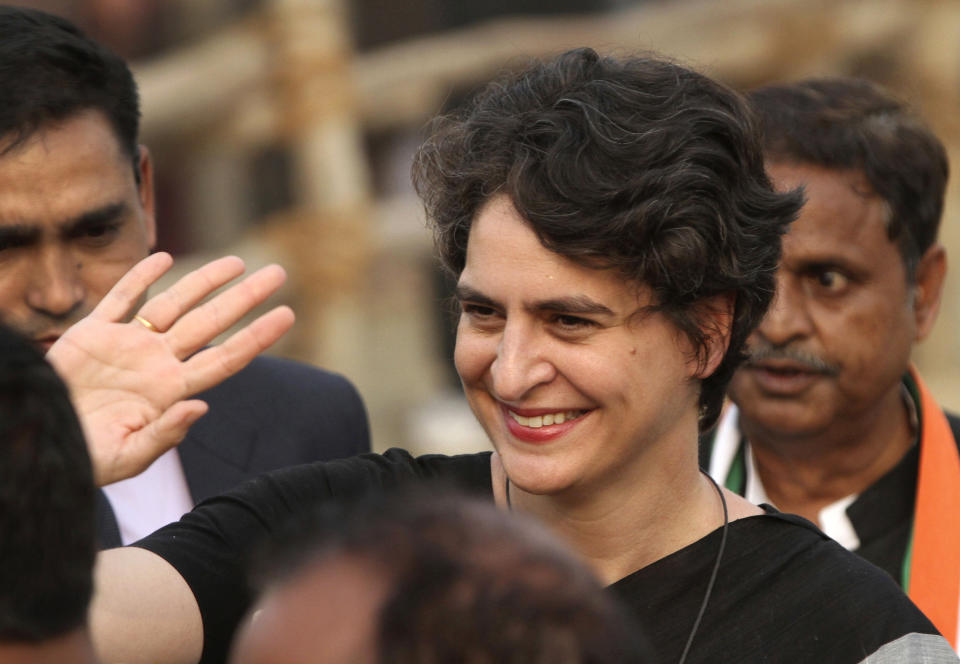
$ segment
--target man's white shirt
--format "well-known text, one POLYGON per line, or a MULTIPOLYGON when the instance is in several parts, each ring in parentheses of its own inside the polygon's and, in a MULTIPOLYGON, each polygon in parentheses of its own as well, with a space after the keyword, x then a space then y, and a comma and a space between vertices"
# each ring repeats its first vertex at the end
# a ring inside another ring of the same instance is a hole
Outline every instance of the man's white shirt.
POLYGON ((134 477, 114 483, 103 488, 116 517, 122 543, 125 545, 138 540, 170 522, 175 521, 193 508, 193 502, 177 450, 173 448, 158 458, 142 473, 134 477))

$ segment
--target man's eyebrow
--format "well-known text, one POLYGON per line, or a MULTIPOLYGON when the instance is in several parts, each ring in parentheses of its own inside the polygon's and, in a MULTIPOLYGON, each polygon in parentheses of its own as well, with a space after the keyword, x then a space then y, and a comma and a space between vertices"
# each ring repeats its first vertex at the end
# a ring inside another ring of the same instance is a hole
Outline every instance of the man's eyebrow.
POLYGON ((855 277, 863 274, 863 269, 859 266, 852 262, 842 258, 830 257, 800 260, 792 268, 796 273, 811 274, 835 270, 839 270, 847 273, 855 277))
POLYGON ((122 217, 128 211, 128 204, 124 202, 109 203, 102 207, 88 211, 60 225, 60 233, 67 237, 81 235, 90 227, 114 221, 122 217))
POLYGON ((0 247, 6 248, 10 247, 27 245, 38 240, 42 234, 42 229, 36 226, 25 224, 0 225, 0 247))

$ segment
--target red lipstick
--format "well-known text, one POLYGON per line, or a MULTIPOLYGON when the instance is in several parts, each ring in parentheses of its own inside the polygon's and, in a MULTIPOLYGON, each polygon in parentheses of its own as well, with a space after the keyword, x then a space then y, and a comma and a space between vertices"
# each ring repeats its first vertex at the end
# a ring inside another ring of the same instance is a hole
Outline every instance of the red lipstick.
POLYGON ((544 409, 511 409, 501 404, 501 410, 509 433, 515 438, 525 442, 537 444, 545 444, 564 435, 579 423, 587 413, 582 414, 572 419, 567 419, 563 423, 544 425, 537 427, 526 426, 520 423, 511 415, 511 411, 520 416, 530 418, 563 411, 544 409))

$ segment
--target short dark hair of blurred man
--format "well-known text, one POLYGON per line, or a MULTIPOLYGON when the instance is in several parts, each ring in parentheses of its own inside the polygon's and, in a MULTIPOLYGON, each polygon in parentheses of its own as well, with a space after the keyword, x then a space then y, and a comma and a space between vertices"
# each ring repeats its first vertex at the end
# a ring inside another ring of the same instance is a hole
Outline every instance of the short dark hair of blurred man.
POLYGON ((750 359, 736 374, 729 389, 734 404, 718 426, 707 462, 712 475, 755 502, 767 502, 815 521, 828 535, 890 573, 956 648, 958 594, 960 590, 960 422, 942 412, 910 363, 912 347, 928 335, 937 317, 947 258, 937 238, 949 165, 942 144, 910 110, 877 85, 857 79, 821 79, 761 88, 749 95, 762 123, 767 169, 778 189, 805 188, 806 204, 785 238, 774 304, 748 343, 750 359))
POLYGON ((91 468, 79 422, 71 406, 66 387, 37 349, 7 327, 0 326, 0 662, 7 664, 38 664, 42 662, 91 663, 95 661, 86 625, 87 608, 92 592, 92 575, 95 552, 94 506, 95 492, 91 468))
MULTIPOLYGON (((42 348, 47 348, 71 325, 90 312, 122 275, 152 249, 156 238, 152 164, 148 150, 138 143, 139 102, 136 84, 126 63, 62 18, 31 9, 0 6, 0 317, 42 348)), ((100 542, 105 546, 131 542, 187 512, 198 500, 221 493, 246 478, 283 466, 369 452, 368 426, 364 406, 354 387, 341 376, 277 358, 259 358, 232 378, 198 396, 210 405, 209 413, 195 424, 178 449, 169 451, 139 476, 109 486, 99 498, 100 542)))
POLYGON ((375 495, 350 506, 328 506, 287 523, 284 532, 275 537, 254 574, 254 584, 264 589, 235 639, 231 664, 277 664, 294 661, 315 664, 413 664, 419 662, 471 662, 475 664, 619 664, 653 662, 649 648, 623 606, 601 586, 590 570, 546 528, 528 517, 498 510, 494 505, 434 486, 432 492, 422 488, 375 495))

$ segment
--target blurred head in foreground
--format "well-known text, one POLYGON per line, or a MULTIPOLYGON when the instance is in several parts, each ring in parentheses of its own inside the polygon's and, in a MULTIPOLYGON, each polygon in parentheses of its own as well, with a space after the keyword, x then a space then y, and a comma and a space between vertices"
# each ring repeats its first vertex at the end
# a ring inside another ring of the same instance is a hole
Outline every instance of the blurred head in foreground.
POLYGON ((312 664, 448 662, 581 664, 643 661, 644 646, 631 623, 585 567, 537 522, 499 511, 492 505, 446 493, 429 495, 416 493, 371 500, 342 511, 327 511, 292 525, 276 544, 260 583, 264 591, 234 644, 232 664, 308 662, 312 664))
POLYGON ((91 469, 81 429, 63 383, 35 348, 8 328, 0 327, 0 660, 6 664, 25 662, 94 662, 86 627, 86 612, 91 594, 94 556, 94 488, 91 469))

